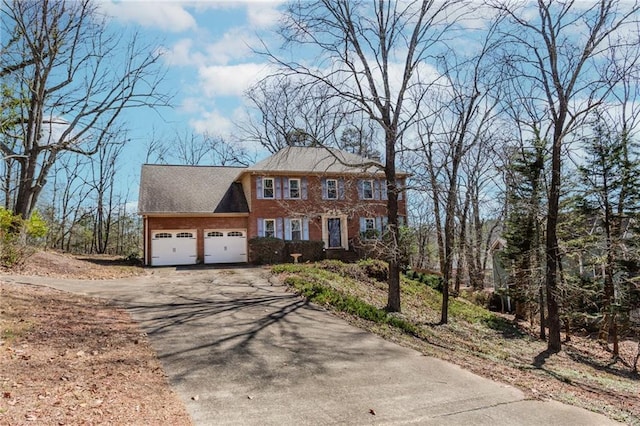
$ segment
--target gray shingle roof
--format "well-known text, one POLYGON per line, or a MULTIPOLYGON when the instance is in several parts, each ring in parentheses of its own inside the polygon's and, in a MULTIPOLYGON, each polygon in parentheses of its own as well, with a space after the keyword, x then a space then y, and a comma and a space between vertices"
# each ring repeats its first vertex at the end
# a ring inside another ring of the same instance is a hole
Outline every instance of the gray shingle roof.
POLYGON ((244 213, 248 212, 248 206, 241 185, 235 182, 246 168, 238 167, 156 165, 144 164, 142 168, 138 206, 139 213, 145 214, 156 213, 244 213))
POLYGON ((283 149, 250 167, 246 170, 256 172, 283 172, 306 173, 373 173, 382 172, 379 168, 372 164, 381 164, 374 160, 367 159, 358 155, 339 150, 333 148, 315 147, 295 147, 291 146, 283 149))

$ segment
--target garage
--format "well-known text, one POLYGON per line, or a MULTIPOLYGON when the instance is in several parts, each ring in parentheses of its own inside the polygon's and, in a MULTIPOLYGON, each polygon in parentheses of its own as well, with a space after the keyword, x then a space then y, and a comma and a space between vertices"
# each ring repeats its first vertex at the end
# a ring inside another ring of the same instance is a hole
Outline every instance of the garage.
POLYGON ((204 235, 204 239, 205 263, 234 263, 247 262, 247 246, 246 229, 240 230, 235 230, 205 230, 204 235))
POLYGON ((195 230, 160 230, 158 231, 152 231, 151 252, 151 265, 154 266, 195 264, 197 261, 197 239, 195 230))

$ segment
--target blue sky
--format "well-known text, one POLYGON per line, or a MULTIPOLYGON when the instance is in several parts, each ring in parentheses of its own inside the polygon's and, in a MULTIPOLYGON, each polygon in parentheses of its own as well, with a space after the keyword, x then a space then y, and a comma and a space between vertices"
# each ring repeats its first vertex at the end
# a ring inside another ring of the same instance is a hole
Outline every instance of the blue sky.
MULTIPOLYGON (((171 139, 176 132, 183 135, 187 132, 204 133, 229 138, 234 134, 236 122, 242 121, 247 112, 247 106, 243 94, 251 85, 267 74, 268 65, 266 59, 251 50, 263 40, 270 44, 280 15, 278 9, 282 2, 274 1, 252 1, 236 2, 208 0, 204 1, 103 1, 99 2, 102 12, 113 18, 110 25, 114 30, 132 33, 138 31, 147 43, 157 45, 162 52, 162 63, 167 73, 163 84, 166 91, 174 94, 173 108, 164 108, 158 112, 136 110, 125 117, 129 123, 131 143, 127 149, 125 168, 130 181, 137 181, 140 167, 144 159, 145 145, 152 136, 171 139)), ((130 194, 137 196, 137 185, 133 186, 130 194)))

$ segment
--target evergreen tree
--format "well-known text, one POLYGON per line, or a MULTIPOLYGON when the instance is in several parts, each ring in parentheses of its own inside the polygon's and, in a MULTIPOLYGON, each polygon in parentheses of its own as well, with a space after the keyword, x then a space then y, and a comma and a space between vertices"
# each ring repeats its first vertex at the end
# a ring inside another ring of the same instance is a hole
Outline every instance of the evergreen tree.
POLYGON ((579 197, 584 210, 593 215, 594 235, 598 241, 598 253, 602 270, 603 291, 602 310, 602 324, 599 336, 604 341, 612 340, 614 357, 618 355, 618 337, 619 313, 628 312, 628 306, 623 307, 622 302, 628 299, 629 288, 623 285, 630 273, 627 254, 629 246, 626 238, 631 221, 640 209, 640 160, 637 142, 633 141, 626 132, 619 133, 612 129, 600 114, 596 112, 591 137, 585 138, 584 145, 586 156, 584 164, 578 167, 582 185, 579 197))
POLYGON ((541 203, 544 182, 543 175, 545 161, 544 152, 545 142, 539 139, 533 140, 533 145, 529 147, 518 147, 512 154, 506 171, 507 195, 507 217, 505 225, 505 238, 507 242, 506 255, 512 263, 512 277, 510 284, 510 294, 514 297, 516 304, 516 318, 524 319, 533 312, 531 305, 538 297, 540 303, 541 323, 541 338, 545 338, 544 321, 544 308, 538 274, 541 264, 539 252, 542 245, 542 236, 540 218, 543 214, 541 203))

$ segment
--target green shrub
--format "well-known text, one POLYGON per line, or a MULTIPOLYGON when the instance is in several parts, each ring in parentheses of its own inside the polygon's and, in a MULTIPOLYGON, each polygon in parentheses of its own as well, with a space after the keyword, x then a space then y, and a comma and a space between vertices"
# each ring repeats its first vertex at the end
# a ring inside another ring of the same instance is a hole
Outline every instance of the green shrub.
POLYGON ((324 241, 310 240, 306 241, 300 240, 294 241, 285 241, 285 251, 284 262, 293 262, 294 260, 290 255, 293 253, 298 253, 302 254, 300 261, 306 262, 308 261, 313 262, 321 260, 324 258, 324 241))
POLYGON ((34 211, 28 220, 24 220, 21 216, 15 215, 10 211, 0 207, 0 264, 6 267, 13 267, 23 265, 26 259, 35 252, 35 247, 28 244, 28 240, 36 240, 45 236, 48 231, 45 223, 37 211, 34 211))
POLYGON ((382 260, 372 259, 367 259, 365 260, 360 260, 357 264, 369 278, 371 278, 381 282, 386 282, 388 278, 388 264, 382 260))
POLYGON ((417 281, 430 287, 437 291, 442 292, 443 286, 443 281, 441 276, 436 274, 431 273, 421 270, 410 270, 405 273, 407 278, 412 280, 417 281))
POLYGON ((251 262, 258 265, 265 264, 271 264, 282 263, 285 257, 285 242, 281 239, 270 237, 255 237, 249 240, 249 257, 251 262))

